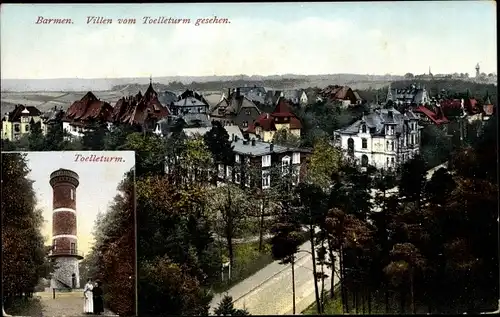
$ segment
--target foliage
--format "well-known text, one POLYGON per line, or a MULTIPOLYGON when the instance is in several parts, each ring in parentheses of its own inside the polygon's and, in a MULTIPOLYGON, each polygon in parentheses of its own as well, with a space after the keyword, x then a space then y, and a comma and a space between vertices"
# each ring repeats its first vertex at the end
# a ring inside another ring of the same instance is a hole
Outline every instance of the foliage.
POLYGON ((159 175, 163 174, 165 166, 165 159, 167 151, 166 148, 166 143, 164 139, 154 134, 144 134, 139 132, 135 132, 128 135, 123 150, 136 151, 136 177, 140 177, 144 175, 159 175))
POLYGON ((127 173, 118 188, 118 192, 109 208, 108 212, 99 216, 96 222, 95 233, 95 243, 90 253, 81 265, 86 269, 81 273, 87 273, 89 278, 99 279, 103 282, 105 301, 113 311, 120 315, 134 315, 136 311, 135 300, 135 267, 136 263, 135 252, 136 248, 135 239, 135 188, 133 171, 127 173))
POLYGON ((301 142, 301 138, 291 133, 286 129, 280 129, 274 134, 273 139, 273 143, 280 145, 291 147, 296 147, 300 146, 301 142))
POLYGON ((43 151, 44 149, 44 138, 41 126, 41 122, 37 122, 33 122, 30 126, 30 132, 28 136, 29 150, 32 151, 43 151))
POLYGON ((423 158, 426 163, 426 168, 431 168, 441 164, 445 162, 449 157, 452 151, 452 144, 450 138, 446 133, 446 132, 439 127, 434 125, 427 125, 422 129, 421 134, 421 153, 423 158))
POLYGON ((232 150, 233 148, 228 134, 220 122, 214 120, 212 129, 205 134, 204 137, 205 143, 212 154, 214 162, 228 166, 232 166, 234 162, 234 155, 232 150))
POLYGON ((47 278, 52 268, 47 257, 49 251, 44 245, 44 239, 41 233, 43 218, 40 210, 36 209, 36 197, 31 180, 27 178, 29 171, 25 155, 16 153, 2 154, 2 171, 1 175, 2 189, 1 215, 2 219, 2 286, 5 298, 9 300, 24 293, 32 293, 40 278, 47 278))
POLYGON ((234 307, 233 300, 231 296, 225 295, 222 299, 218 306, 214 311, 215 315, 218 316, 248 316, 250 315, 248 311, 244 309, 235 309, 234 307))
POLYGON ((92 122, 84 131, 83 135, 81 139, 82 147, 83 150, 101 150, 105 148, 105 144, 106 136, 109 132, 107 127, 105 123, 92 122))
POLYGON ((327 139, 319 139, 314 145, 313 152, 310 158, 308 169, 308 175, 313 183, 320 185, 322 188, 327 188, 332 182, 333 175, 337 174, 341 165, 342 153, 339 149, 331 145, 327 139))

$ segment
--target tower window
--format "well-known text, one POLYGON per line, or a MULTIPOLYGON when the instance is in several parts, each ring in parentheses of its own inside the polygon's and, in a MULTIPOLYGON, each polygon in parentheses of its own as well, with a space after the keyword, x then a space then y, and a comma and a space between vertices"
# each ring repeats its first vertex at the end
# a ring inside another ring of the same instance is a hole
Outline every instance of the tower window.
POLYGON ((71 200, 74 200, 74 189, 70 189, 70 196, 71 200))

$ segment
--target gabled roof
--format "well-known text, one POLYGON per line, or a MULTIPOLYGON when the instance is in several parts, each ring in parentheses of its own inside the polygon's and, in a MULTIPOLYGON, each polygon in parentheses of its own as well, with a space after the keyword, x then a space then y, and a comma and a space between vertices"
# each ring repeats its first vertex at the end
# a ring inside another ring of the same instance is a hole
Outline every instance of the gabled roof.
POLYGON ((353 90, 351 88, 347 86, 343 86, 333 85, 334 86, 329 86, 325 88, 321 91, 321 95, 334 100, 344 100, 348 99, 348 92, 353 90))
POLYGON ((295 115, 291 112, 290 107, 290 106, 286 100, 285 97, 280 97, 274 110, 271 114, 272 116, 279 117, 295 117, 295 115))
POLYGON ((68 109, 63 119, 65 121, 78 121, 82 122, 89 121, 99 121, 103 122, 108 121, 111 117, 113 111, 113 107, 109 103, 99 100, 93 93, 89 91, 79 100, 74 102, 68 109))
POLYGON ((261 113, 260 109, 255 105, 255 103, 243 95, 237 96, 236 92, 231 94, 228 98, 224 97, 214 108, 211 112, 213 116, 219 116, 223 115, 219 111, 220 109, 224 109, 224 115, 238 115, 243 109, 248 108, 252 108, 256 109, 258 113, 261 113))
POLYGON ((424 106, 420 105, 414 110, 423 114, 429 118, 434 124, 439 125, 448 123, 450 121, 443 115, 441 107, 436 107, 438 108, 438 112, 437 113, 432 111, 424 106))
POLYGON ((120 98, 114 106, 110 121, 118 123, 122 123, 134 125, 136 124, 141 125, 149 118, 158 120, 167 117, 170 113, 169 109, 161 104, 158 98, 158 96, 151 83, 144 95, 142 95, 140 91, 137 95, 120 98))
POLYGON ((7 121, 12 122, 18 122, 23 114, 27 114, 29 116, 39 116, 42 114, 40 110, 33 106, 26 106, 19 104, 15 106, 14 110, 8 114, 9 120, 7 121))

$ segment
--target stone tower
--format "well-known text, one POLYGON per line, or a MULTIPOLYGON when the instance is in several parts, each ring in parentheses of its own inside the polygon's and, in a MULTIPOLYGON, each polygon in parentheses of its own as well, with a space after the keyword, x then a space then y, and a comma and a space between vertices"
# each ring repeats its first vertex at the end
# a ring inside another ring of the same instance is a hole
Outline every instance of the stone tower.
POLYGON ((51 288, 62 289, 68 289, 79 288, 79 271, 78 262, 84 257, 78 252, 77 233, 76 194, 76 189, 79 184, 79 178, 78 174, 70 170, 64 169, 59 169, 51 173, 50 178, 50 184, 53 189, 53 213, 52 236, 52 250, 50 256, 56 261, 56 268, 51 280, 51 288))
POLYGON ((475 68, 476 72, 476 76, 474 77, 479 78, 480 76, 480 67, 478 62, 475 68))

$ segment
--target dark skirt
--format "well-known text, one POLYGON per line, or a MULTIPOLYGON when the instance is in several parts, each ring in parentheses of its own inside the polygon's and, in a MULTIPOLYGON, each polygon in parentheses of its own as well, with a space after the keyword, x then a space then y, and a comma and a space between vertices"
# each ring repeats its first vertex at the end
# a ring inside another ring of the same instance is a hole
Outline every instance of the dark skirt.
POLYGON ((95 296, 97 297, 93 297, 94 313, 103 313, 104 311, 103 299, 102 296, 95 296))

